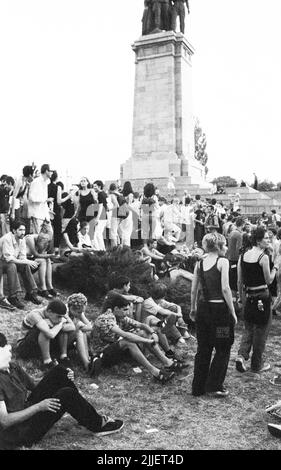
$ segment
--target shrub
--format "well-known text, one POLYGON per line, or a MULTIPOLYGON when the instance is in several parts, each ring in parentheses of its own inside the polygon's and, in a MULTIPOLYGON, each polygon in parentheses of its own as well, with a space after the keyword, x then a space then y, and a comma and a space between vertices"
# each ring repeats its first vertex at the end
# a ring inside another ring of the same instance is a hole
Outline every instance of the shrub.
POLYGON ((127 247, 119 247, 108 252, 86 253, 81 256, 70 258, 68 262, 63 265, 59 266, 54 274, 54 280, 61 286, 76 292, 82 292, 90 298, 94 300, 98 299, 105 295, 109 289, 108 283, 110 278, 114 275, 125 275, 129 277, 131 281, 131 292, 146 297, 149 285, 153 282, 151 278, 151 268, 149 264, 139 261, 132 250, 127 247))

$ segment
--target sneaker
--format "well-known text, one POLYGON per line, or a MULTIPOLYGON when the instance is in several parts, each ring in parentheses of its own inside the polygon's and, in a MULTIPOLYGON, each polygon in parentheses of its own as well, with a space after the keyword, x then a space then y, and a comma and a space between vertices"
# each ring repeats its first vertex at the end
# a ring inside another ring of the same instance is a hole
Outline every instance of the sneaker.
POLYGON ((281 386, 281 375, 279 374, 280 375, 275 375, 270 381, 270 383, 277 386, 281 386))
POLYGON ((5 298, 0 299, 0 308, 1 308, 8 310, 13 311, 17 308, 11 304, 8 300, 8 299, 4 297, 5 298))
POLYGON ((175 354, 171 349, 169 350, 165 353, 166 357, 170 359, 174 359, 175 358, 175 354))
POLYGON ((175 373, 174 371, 166 370, 160 370, 158 375, 153 377, 155 378, 154 379, 162 384, 164 384, 171 380, 175 375, 175 373))
POLYGON ((238 356, 236 359, 236 370, 242 373, 245 372, 246 372, 247 368, 246 367, 245 361, 243 357, 244 356, 238 356))
POLYGON ((95 431, 94 434, 103 436, 107 435, 112 434, 119 431, 123 428, 124 424, 122 420, 114 420, 108 417, 104 416, 103 417, 102 416, 103 420, 104 423, 99 431, 95 431))
POLYGON ((9 303, 11 304, 18 309, 24 309, 25 307, 25 305, 16 297, 18 296, 12 296, 8 298, 9 303))
POLYGON ((173 364, 171 366, 165 367, 165 370, 169 371, 180 372, 184 369, 189 367, 189 364, 185 363, 185 362, 174 359, 173 362, 173 364))
POLYGON ((39 289, 37 292, 37 294, 41 297, 49 299, 51 299, 54 297, 48 292, 50 291, 44 290, 40 291, 39 289))
POLYGON ((267 371, 271 369, 271 365, 268 363, 264 363, 262 367, 260 368, 262 369, 260 369, 256 371, 257 370, 252 370, 252 372, 257 373, 259 373, 267 371))
POLYGON ((41 369, 46 372, 47 372, 52 369, 58 365, 58 362, 55 360, 50 361, 52 362, 47 363, 43 363, 41 369))
POLYGON ((100 373, 102 369, 102 359, 99 357, 94 357, 92 358, 91 359, 88 367, 88 371, 90 375, 90 376, 97 377, 100 373))
POLYGON ((58 360, 59 364, 66 368, 71 368, 72 366, 72 364, 69 358, 67 356, 62 358, 61 358, 58 360))
POLYGON ((216 398, 225 398, 229 395, 229 391, 224 387, 222 387, 221 390, 218 390, 213 392, 209 392, 208 394, 213 397, 216 398))
POLYGON ((274 424, 272 423, 268 423, 268 431, 275 437, 281 438, 281 425, 274 424))
POLYGON ((40 305, 42 303, 41 300, 39 300, 36 294, 32 293, 26 293, 24 300, 25 298, 25 300, 30 301, 35 304, 38 305, 40 305))
POLYGON ((48 290, 49 294, 53 297, 56 297, 57 295, 57 293, 53 288, 48 290))

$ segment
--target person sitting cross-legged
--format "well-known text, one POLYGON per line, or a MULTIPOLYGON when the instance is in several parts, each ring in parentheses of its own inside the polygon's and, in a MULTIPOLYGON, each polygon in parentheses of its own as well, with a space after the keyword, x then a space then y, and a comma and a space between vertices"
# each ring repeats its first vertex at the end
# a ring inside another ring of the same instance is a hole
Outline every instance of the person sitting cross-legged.
POLYGON ((111 419, 98 413, 92 405, 84 399, 75 385, 73 371, 60 365, 55 367, 46 374, 40 382, 36 384, 32 377, 26 373, 20 365, 12 361, 11 347, 8 343, 4 334, 0 333, 0 450, 11 450, 23 446, 30 448, 33 444, 38 443, 57 421, 67 412, 81 425, 96 435, 107 435, 121 430, 123 426, 123 421, 111 419))
POLYGON ((37 296, 37 286, 32 274, 32 269, 35 270, 39 267, 36 261, 27 259, 26 252, 26 243, 24 238, 25 234, 25 225, 20 221, 15 221, 12 227, 12 231, 0 238, 0 257, 2 262, 3 272, 7 274, 7 280, 9 295, 8 299, 11 304, 17 308, 22 309, 26 306, 18 299, 18 295, 21 291, 21 286, 19 280, 18 274, 21 274, 26 292, 25 300, 28 300, 38 305, 42 303, 37 296))
POLYGON ((65 366, 70 366, 70 361, 67 355, 68 335, 75 330, 75 326, 67 314, 67 309, 64 303, 59 300, 51 300, 46 307, 30 311, 24 318, 22 324, 22 332, 24 336, 18 340, 16 351, 18 356, 24 359, 36 358, 41 357, 43 361, 43 369, 48 370, 56 365, 57 361, 52 359, 51 354, 54 356, 59 356, 59 363, 65 366))
POLYGON ((177 368, 177 363, 165 356, 159 347, 157 335, 152 328, 129 317, 129 301, 120 295, 116 294, 110 296, 104 305, 103 312, 99 315, 95 321, 95 329, 99 337, 95 339, 100 342, 100 348, 101 354, 93 359, 91 371, 92 375, 97 375, 102 367, 109 367, 131 357, 140 365, 146 368, 155 379, 162 383, 166 383, 174 376, 174 372, 177 368), (163 369, 160 369, 149 362, 140 349, 141 346, 145 346, 161 361, 163 369))

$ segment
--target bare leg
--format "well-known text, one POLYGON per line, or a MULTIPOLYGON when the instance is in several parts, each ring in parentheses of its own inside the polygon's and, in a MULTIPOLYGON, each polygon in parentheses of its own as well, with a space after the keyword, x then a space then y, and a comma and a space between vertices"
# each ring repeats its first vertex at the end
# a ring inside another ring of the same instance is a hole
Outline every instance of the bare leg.
POLYGON ((48 338, 41 332, 38 337, 38 343, 41 351, 43 363, 47 363, 51 361, 50 350, 50 339, 48 338))
POLYGON ((149 350, 151 352, 164 364, 164 366, 170 367, 173 363, 173 361, 165 356, 165 355, 161 350, 158 344, 153 345, 155 346, 146 346, 149 350))
POLYGON ((87 370, 90 362, 89 355, 87 337, 86 333, 84 333, 80 330, 76 332, 76 344, 79 357, 82 362, 85 369, 87 370))
POLYGON ((137 321, 141 322, 141 315, 142 307, 142 303, 137 303, 136 305, 135 312, 134 316, 137 321))
POLYGON ((40 289, 42 290, 46 290, 46 259, 40 258, 36 259, 36 260, 39 264, 39 268, 38 272, 40 289))
POLYGON ((65 357, 67 357, 67 353, 68 339, 68 333, 60 332, 58 337, 60 348, 60 357, 61 359, 65 357))
POLYGON ((50 259, 46 259, 46 279, 47 289, 49 290, 53 289, 52 280, 52 264, 50 259))
POLYGON ((140 350, 136 343, 132 343, 128 341, 124 340, 121 340, 120 343, 121 349, 128 349, 131 355, 137 362, 139 364, 143 366, 154 376, 158 376, 160 371, 159 369, 154 366, 148 361, 140 350))

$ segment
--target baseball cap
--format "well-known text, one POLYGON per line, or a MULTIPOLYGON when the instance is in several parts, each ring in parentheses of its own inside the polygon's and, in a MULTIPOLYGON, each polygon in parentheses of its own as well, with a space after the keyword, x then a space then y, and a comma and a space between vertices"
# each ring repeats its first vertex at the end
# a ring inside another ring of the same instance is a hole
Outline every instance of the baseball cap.
POLYGON ((52 312, 57 314, 61 316, 65 316, 67 312, 67 310, 66 306, 62 301, 58 300, 53 300, 48 303, 47 309, 52 311, 52 312))
POLYGON ((41 174, 45 173, 47 171, 53 172, 55 170, 51 169, 49 164, 43 164, 41 167, 41 174))
POLYGON ((2 347, 2 348, 6 346, 8 343, 6 337, 3 333, 0 333, 0 347, 2 347))

